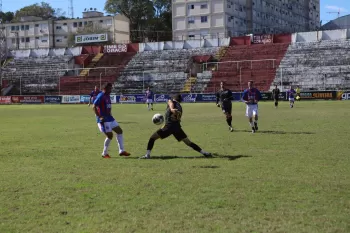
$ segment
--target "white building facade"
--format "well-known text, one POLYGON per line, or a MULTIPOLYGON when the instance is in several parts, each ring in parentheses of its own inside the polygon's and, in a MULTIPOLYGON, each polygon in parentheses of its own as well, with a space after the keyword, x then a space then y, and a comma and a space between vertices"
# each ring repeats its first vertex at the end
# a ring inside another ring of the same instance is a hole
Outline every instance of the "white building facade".
POLYGON ((113 43, 128 43, 130 39, 129 21, 126 17, 121 15, 113 16, 103 16, 103 13, 97 12, 91 12, 95 14, 91 18, 89 12, 85 12, 82 14, 86 17, 76 19, 58 20, 43 20, 37 17, 24 17, 20 22, 3 24, 7 41, 7 45, 8 49, 24 49, 47 48, 65 48, 69 46, 70 39, 71 41, 75 34, 79 34, 79 29, 83 29, 87 25, 93 25, 108 34, 108 40, 113 43))
POLYGON ((173 38, 175 40, 207 38, 215 38, 246 35, 251 33, 256 34, 284 33, 293 32, 317 30, 320 26, 320 0, 172 0, 172 16, 173 38))

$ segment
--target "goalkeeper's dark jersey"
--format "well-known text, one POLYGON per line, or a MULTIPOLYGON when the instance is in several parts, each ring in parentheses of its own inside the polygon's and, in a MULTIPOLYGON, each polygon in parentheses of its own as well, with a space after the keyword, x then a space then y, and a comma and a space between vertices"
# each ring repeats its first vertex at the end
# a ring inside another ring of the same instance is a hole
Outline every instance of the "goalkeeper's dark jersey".
POLYGON ((180 125, 182 114, 183 112, 182 107, 179 102, 178 102, 174 100, 170 100, 173 102, 174 106, 174 108, 178 110, 178 113, 176 114, 172 113, 169 106, 168 104, 166 110, 165 115, 165 125, 180 125))
POLYGON ((232 92, 228 89, 223 89, 225 90, 219 90, 216 94, 216 104, 221 103, 221 105, 225 105, 233 103, 231 101, 233 100, 233 96, 232 92))

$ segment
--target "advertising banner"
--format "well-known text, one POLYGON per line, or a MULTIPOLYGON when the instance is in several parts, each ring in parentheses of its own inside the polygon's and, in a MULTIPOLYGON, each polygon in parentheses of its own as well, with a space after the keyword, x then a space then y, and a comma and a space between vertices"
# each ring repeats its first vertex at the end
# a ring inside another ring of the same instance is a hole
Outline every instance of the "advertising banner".
POLYGON ((261 100, 263 101, 268 100, 272 100, 273 99, 272 94, 271 92, 261 92, 261 100))
POLYGON ((112 105, 113 103, 117 103, 117 96, 115 95, 110 95, 112 105))
POLYGON ((145 95, 141 94, 136 94, 134 95, 125 95, 117 96, 117 101, 120 103, 141 103, 145 102, 145 95))
POLYGON ((350 100, 350 92, 338 91, 337 90, 336 99, 339 100, 350 100))
POLYGON ((80 103, 80 95, 65 95, 63 96, 62 97, 62 103, 80 103))
POLYGON ((119 44, 115 45, 105 45, 104 48, 104 53, 116 53, 127 52, 127 45, 125 44, 119 44))
POLYGON ((265 34, 267 35, 253 35, 253 44, 264 44, 273 43, 273 35, 269 34, 265 34))
POLYGON ((108 34, 104 33, 105 34, 98 34, 80 35, 76 35, 75 38, 75 42, 76 44, 83 43, 102 42, 104 42, 108 41, 108 34))
POLYGON ((155 94, 154 97, 154 101, 157 102, 166 102, 170 99, 170 95, 164 94, 155 94))
POLYGON ((312 99, 327 100, 336 99, 337 97, 337 92, 335 91, 312 91, 308 92, 301 92, 300 95, 301 99, 312 99))
POLYGON ((197 94, 197 100, 195 101, 200 102, 216 102, 216 95, 214 94, 197 94))
POLYGON ((89 103, 90 97, 89 95, 81 95, 80 98, 80 103, 87 103, 85 104, 89 103))
POLYGON ((11 96, 0 96, 0 104, 11 104, 11 96))
POLYGON ((44 96, 13 96, 11 97, 12 103, 18 103, 29 104, 33 104, 44 103, 44 96))
POLYGON ((60 96, 45 96, 44 101, 44 103, 56 104, 60 104, 62 100, 62 97, 60 96))
POLYGON ((183 102, 192 102, 192 103, 196 102, 197 94, 182 94, 181 97, 182 95, 183 102))

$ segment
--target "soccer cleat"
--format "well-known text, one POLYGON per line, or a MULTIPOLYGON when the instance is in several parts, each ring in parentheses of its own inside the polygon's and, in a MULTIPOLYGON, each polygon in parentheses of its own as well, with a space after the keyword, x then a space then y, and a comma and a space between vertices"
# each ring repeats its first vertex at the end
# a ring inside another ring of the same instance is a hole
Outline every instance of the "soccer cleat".
POLYGON ((252 133, 255 133, 256 131, 255 127, 252 127, 252 133))
POLYGON ((208 158, 213 156, 212 155, 212 154, 208 152, 203 152, 203 156, 208 158))
POLYGON ((150 159, 151 158, 150 155, 147 154, 143 156, 138 159, 150 159))
POLYGON ((229 127, 229 131, 232 132, 233 132, 233 127, 229 127))
POLYGON ((130 156, 130 153, 129 153, 125 151, 122 152, 118 154, 121 156, 130 156))
POLYGON ((258 131, 258 126, 257 122, 254 122, 255 131, 258 131))
POLYGON ((106 155, 102 155, 102 158, 111 158, 108 154, 106 155))

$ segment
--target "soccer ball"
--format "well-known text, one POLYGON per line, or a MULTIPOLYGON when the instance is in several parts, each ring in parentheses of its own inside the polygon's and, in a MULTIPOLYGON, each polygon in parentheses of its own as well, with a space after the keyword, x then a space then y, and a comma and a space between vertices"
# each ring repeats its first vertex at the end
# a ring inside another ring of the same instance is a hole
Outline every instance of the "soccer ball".
POLYGON ((159 125, 163 123, 164 122, 164 118, 163 115, 162 115, 158 113, 156 114, 152 117, 152 122, 157 125, 159 125))

